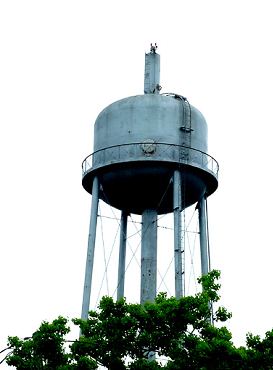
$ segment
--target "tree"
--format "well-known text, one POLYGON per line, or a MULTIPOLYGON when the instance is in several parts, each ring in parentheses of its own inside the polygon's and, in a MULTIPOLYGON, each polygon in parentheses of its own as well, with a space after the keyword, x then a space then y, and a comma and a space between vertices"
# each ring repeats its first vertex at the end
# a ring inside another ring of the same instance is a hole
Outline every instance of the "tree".
MULTIPOLYGON (((9 345, 13 351, 7 359, 7 363, 14 366, 19 370, 96 370, 100 364, 110 370, 144 370, 167 369, 171 370, 192 369, 261 369, 273 369, 273 331, 266 333, 265 339, 249 334, 247 338, 246 347, 236 348, 232 342, 232 336, 226 327, 217 327, 211 324, 211 304, 219 301, 219 271, 214 271, 199 279, 203 289, 201 293, 195 295, 178 299, 173 297, 169 298, 163 293, 159 294, 153 303, 148 302, 143 305, 137 304, 128 304, 125 299, 115 302, 111 297, 102 297, 98 310, 89 312, 89 320, 73 319, 73 323, 81 329, 81 336, 70 345, 69 350, 65 350, 65 336, 69 332, 68 321, 61 317, 51 323, 44 322, 31 338, 21 340, 17 337, 9 337, 9 345), (165 358, 164 364, 159 361, 161 357, 165 358)), ((224 308, 219 306, 214 315, 214 322, 225 322, 232 315, 224 308)))
POLYGON ((32 337, 21 340, 17 337, 9 337, 9 347, 14 350, 11 355, 7 358, 7 363, 14 366, 18 369, 22 370, 43 369, 47 370, 60 369, 66 369, 65 365, 69 364, 69 354, 66 353, 64 348, 65 336, 70 330, 67 323, 67 319, 60 317, 51 323, 43 322, 38 330, 33 333, 32 337))

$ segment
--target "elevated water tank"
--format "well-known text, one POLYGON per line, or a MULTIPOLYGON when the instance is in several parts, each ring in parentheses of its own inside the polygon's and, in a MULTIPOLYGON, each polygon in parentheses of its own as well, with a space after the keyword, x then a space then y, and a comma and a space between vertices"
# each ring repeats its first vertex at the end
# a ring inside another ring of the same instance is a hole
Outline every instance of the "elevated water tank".
POLYGON ((141 215, 146 208, 156 209, 159 214, 173 212, 173 187, 171 186, 174 170, 179 169, 182 175, 183 195, 184 193, 183 209, 197 202, 204 193, 211 194, 216 190, 218 183, 217 179, 218 165, 214 159, 207 154, 207 124, 202 114, 183 97, 177 94, 159 94, 159 89, 154 93, 150 93, 129 97, 115 102, 104 109, 96 119, 94 131, 94 152, 83 161, 83 176, 82 183, 85 190, 91 193, 94 176, 98 176, 100 184, 100 199, 118 209, 141 215))
POLYGON ((173 247, 175 294, 177 298, 185 296, 185 239, 186 225, 182 221, 182 211, 187 207, 196 203, 195 209, 198 213, 201 271, 203 276, 210 271, 208 236, 207 207, 207 196, 214 192, 218 185, 218 164, 207 152, 207 124, 202 114, 181 95, 171 93, 160 94, 161 88, 159 82, 160 58, 156 51, 157 46, 151 45, 150 53, 145 54, 145 68, 144 95, 133 96, 115 102, 104 109, 96 119, 94 131, 94 152, 83 161, 83 174, 82 183, 85 190, 92 194, 92 201, 82 311, 82 318, 87 319, 89 310, 95 248, 99 199, 120 210, 120 242, 117 287, 117 299, 124 298, 125 276, 127 272, 126 263, 127 225, 129 213, 141 214, 141 243, 140 302, 154 301, 158 288, 157 281, 157 228, 158 214, 173 213, 173 240, 168 247, 173 247))

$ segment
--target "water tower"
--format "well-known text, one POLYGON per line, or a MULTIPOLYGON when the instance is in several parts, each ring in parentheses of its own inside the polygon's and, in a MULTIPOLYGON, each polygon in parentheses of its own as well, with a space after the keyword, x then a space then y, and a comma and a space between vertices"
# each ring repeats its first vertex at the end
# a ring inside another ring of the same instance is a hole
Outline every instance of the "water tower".
POLYGON ((155 298, 157 289, 157 218, 159 214, 173 213, 174 265, 175 296, 180 297, 184 295, 183 251, 181 247, 181 212, 186 208, 196 203, 198 208, 201 266, 202 275, 208 273, 209 269, 208 232, 206 198, 217 189, 218 164, 207 152, 207 124, 202 114, 181 95, 172 93, 160 94, 160 55, 156 52, 157 46, 152 46, 145 59, 144 94, 128 97, 113 103, 104 109, 96 119, 94 130, 94 152, 83 161, 83 173, 82 184, 85 190, 92 195, 92 199, 85 278, 82 309, 82 318, 87 319, 89 310, 98 210, 98 203, 100 199, 121 211, 120 226, 120 236, 117 299, 124 296, 126 236, 128 214, 136 214, 142 217, 141 241, 140 302, 151 301, 155 298))

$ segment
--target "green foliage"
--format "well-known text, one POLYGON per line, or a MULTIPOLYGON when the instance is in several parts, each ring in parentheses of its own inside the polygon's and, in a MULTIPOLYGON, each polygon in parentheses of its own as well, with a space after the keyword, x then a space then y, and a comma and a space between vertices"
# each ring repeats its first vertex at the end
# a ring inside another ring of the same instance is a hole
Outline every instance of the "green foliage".
MULTIPOLYGON (((172 297, 167 299, 166 294, 159 294, 154 303, 148 302, 143 305, 137 304, 127 304, 125 300, 115 301, 109 297, 105 297, 101 300, 98 311, 90 311, 88 321, 75 319, 74 323, 80 327, 82 335, 70 348, 75 357, 82 356, 89 358, 94 358, 101 364, 110 369, 126 369, 125 360, 128 355, 132 361, 128 368, 159 368, 155 361, 147 361, 150 353, 154 352, 161 356, 165 356, 171 359, 176 358, 177 354, 183 352, 188 342, 192 343, 192 339, 198 338, 200 329, 210 327, 211 303, 218 301, 219 297, 217 293, 219 286, 215 281, 220 275, 218 271, 214 271, 199 280, 203 287, 203 292, 193 297, 185 297, 178 299, 172 297)), ((219 309, 215 316, 216 320, 224 321, 230 316, 225 309, 219 309)))
POLYGON ((248 368, 252 370, 259 368, 260 369, 273 369, 273 330, 266 332, 264 340, 259 337, 261 336, 255 336, 251 334, 247 334, 247 345, 246 349, 240 349, 243 351, 248 364, 248 368))
MULTIPOLYGON (((101 365, 110 370, 145 370, 166 369, 170 370, 193 369, 240 369, 273 369, 273 331, 267 332, 264 340, 257 336, 248 335, 246 347, 236 348, 232 342, 232 336, 226 327, 216 327, 211 324, 211 305, 219 300, 219 271, 214 271, 199 279, 203 291, 195 295, 178 299, 173 297, 167 298, 166 294, 162 293, 157 296, 154 302, 148 302, 143 305, 137 304, 128 304, 125 299, 115 302, 111 297, 103 297, 97 311, 90 311, 88 320, 74 319, 73 323, 81 329, 81 337, 70 345, 69 351, 65 350, 65 337, 69 330, 66 319, 60 317, 51 323, 44 322, 31 338, 22 340, 17 337, 9 337, 9 345, 13 351, 7 360, 7 364, 15 366, 19 370, 95 370, 101 365), (163 355, 162 364, 155 359, 163 355)), ((225 308, 219 307, 214 314, 214 322, 224 322, 232 316, 225 308)))
POLYGON ((60 317, 51 323, 43 322, 38 330, 34 332, 31 338, 21 340, 17 337, 9 337, 8 345, 13 349, 12 355, 7 358, 7 363, 14 366, 19 370, 37 370, 41 369, 50 370, 65 370, 64 366, 68 364, 69 359, 69 355, 65 353, 64 344, 65 340, 64 337, 69 331, 67 324, 67 319, 60 317))

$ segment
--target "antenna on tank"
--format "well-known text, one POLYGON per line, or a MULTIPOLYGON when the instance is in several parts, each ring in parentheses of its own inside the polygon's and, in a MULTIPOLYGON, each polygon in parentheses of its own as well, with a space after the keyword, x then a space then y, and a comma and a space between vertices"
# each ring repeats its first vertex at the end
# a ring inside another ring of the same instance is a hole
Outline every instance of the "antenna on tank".
POLYGON ((145 66, 144 87, 144 93, 147 94, 159 94, 160 90, 161 90, 160 81, 160 55, 156 53, 156 51, 158 47, 156 42, 154 46, 151 42, 150 47, 150 53, 145 54, 145 66))
POLYGON ((154 47, 152 43, 150 45, 150 52, 152 53, 156 53, 156 49, 158 48, 157 44, 155 43, 154 47))

